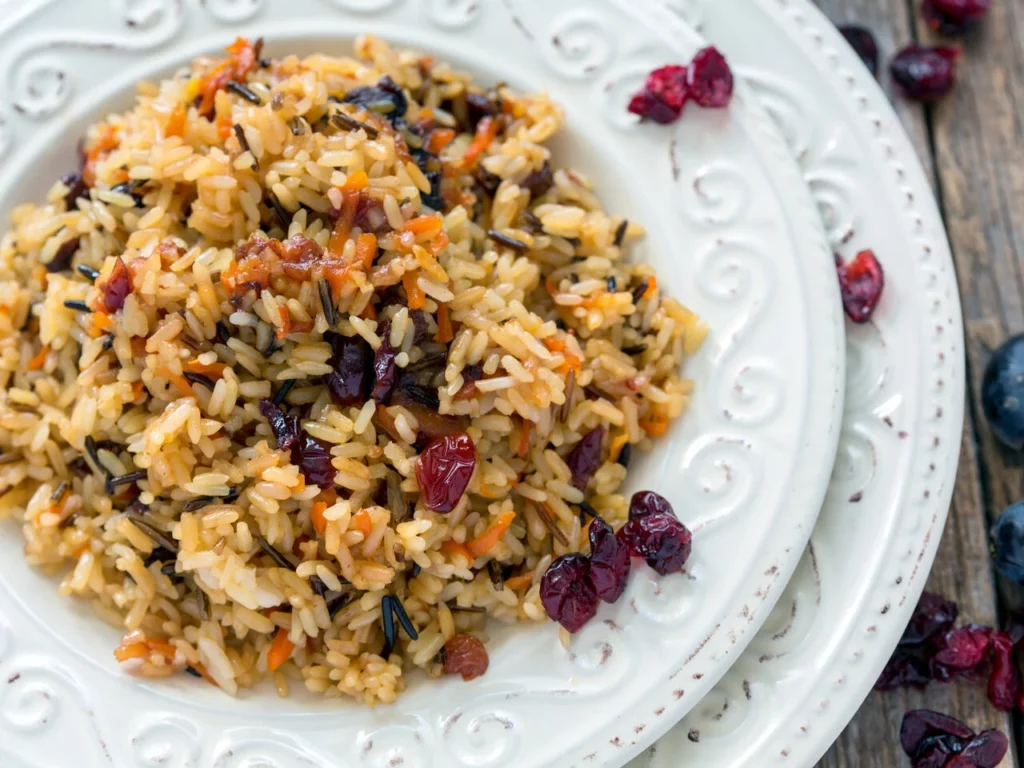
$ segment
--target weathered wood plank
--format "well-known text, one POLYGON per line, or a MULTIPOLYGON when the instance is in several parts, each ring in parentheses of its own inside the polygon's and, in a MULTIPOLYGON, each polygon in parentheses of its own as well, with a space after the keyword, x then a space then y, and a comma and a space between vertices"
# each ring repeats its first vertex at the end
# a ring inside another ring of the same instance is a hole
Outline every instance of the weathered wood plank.
MULTIPOLYGON (((978 382, 990 350, 1010 332, 1024 329, 1024 227, 1015 232, 1014 220, 1024 217, 1024 136, 1016 112, 1024 102, 1024 7, 1014 3, 996 3, 990 18, 965 41, 965 54, 960 63, 960 83, 954 95, 927 114, 921 108, 895 98, 894 103, 927 168, 932 171, 952 243, 963 300, 967 335, 970 401, 961 449, 961 461, 950 517, 928 588, 958 601, 965 619, 987 624, 998 624, 998 611, 986 540, 987 519, 1008 503, 1024 496, 1024 473, 1020 472, 1021 456, 1000 450, 987 432, 977 400, 978 382)), ((925 707, 949 713, 979 729, 996 727, 1010 733, 1009 717, 992 709, 980 685, 931 686, 927 691, 873 694, 820 765, 830 768, 878 768, 907 764, 898 745, 898 725, 906 709, 925 707)), ((916 15, 917 0, 816 0, 836 23, 856 22, 875 30, 886 63, 896 49, 915 38, 932 42, 933 36, 916 15)), ((1024 606, 1016 590, 1003 590, 1006 598, 1024 606)), ((891 85, 883 67, 882 86, 892 95, 891 85)))

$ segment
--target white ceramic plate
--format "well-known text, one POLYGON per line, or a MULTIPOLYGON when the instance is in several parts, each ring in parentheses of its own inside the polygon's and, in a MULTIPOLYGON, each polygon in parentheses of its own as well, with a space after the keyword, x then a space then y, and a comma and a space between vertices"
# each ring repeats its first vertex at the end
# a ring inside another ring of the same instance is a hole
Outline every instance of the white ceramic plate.
POLYGON ((493 633, 491 670, 477 682, 418 680, 396 706, 368 710, 339 701, 279 700, 264 688, 234 700, 190 677, 146 683, 121 673, 110 655, 119 634, 89 617, 87 608, 57 596, 54 583, 24 566, 15 525, 3 526, 0 546, 0 751, 26 765, 333 766, 557 766, 622 763, 698 702, 763 622, 796 565, 823 497, 838 438, 843 379, 842 328, 834 270, 812 203, 777 131, 742 87, 729 111, 690 110, 677 127, 638 126, 625 112, 626 99, 652 67, 690 56, 702 42, 688 29, 668 37, 625 1, 601 0, 487 2, 387 0, 204 0, 120 0, 98 13, 94 2, 55 0, 9 15, 0 36, 0 86, 4 100, 0 135, 0 211, 37 196, 75 163, 75 141, 102 110, 124 105, 131 83, 172 69, 200 52, 217 50, 237 34, 267 37, 267 52, 348 51, 353 34, 371 32, 472 68, 480 77, 548 91, 566 106, 571 128, 558 147, 559 158, 590 173, 609 208, 643 221, 651 233, 639 255, 656 265, 668 291, 699 311, 714 330, 687 373, 700 382, 690 415, 652 455, 631 470, 633 488, 656 488, 667 495, 696 536, 688 575, 658 579, 640 567, 625 597, 582 631, 567 654, 552 624, 493 633))
POLYGON ((918 599, 938 546, 955 481, 962 426, 965 370, 960 307, 951 255, 931 191, 910 144, 886 98, 829 21, 804 0, 707 0, 684 7, 672 4, 738 62, 743 77, 782 128, 825 219, 834 248, 848 256, 862 248, 874 247, 886 271, 885 295, 871 326, 847 325, 848 373, 842 444, 827 498, 801 565, 768 622, 718 687, 653 749, 635 762, 636 768, 812 766, 852 718, 889 657, 918 599))

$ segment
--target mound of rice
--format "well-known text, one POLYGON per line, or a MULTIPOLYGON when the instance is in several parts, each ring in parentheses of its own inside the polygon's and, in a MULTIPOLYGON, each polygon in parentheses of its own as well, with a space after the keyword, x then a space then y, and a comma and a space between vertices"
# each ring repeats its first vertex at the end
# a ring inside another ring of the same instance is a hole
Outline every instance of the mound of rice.
POLYGON ((586 523, 594 511, 618 529, 626 520, 627 501, 619 492, 633 450, 646 449, 686 407, 691 386, 677 371, 707 331, 695 315, 660 292, 650 268, 623 259, 642 227, 606 214, 582 173, 554 168, 544 142, 561 128, 564 114, 544 95, 520 95, 501 85, 485 91, 446 65, 368 37, 357 42, 354 57, 260 59, 261 45, 238 40, 225 58, 201 59, 166 82, 140 84, 134 109, 96 123, 85 138, 82 170, 53 185, 44 205, 20 205, 0 246, 0 516, 20 521, 28 562, 58 576, 60 593, 90 601, 100 617, 128 632, 115 654, 131 671, 157 677, 189 670, 232 694, 270 676, 285 696, 289 678, 326 697, 350 696, 369 704, 395 701, 412 666, 439 676, 442 645, 457 632, 484 638, 485 621, 545 621, 538 582, 554 556, 586 549, 586 523), (426 508, 416 478, 417 455, 431 438, 457 430, 468 434, 477 448, 477 464, 467 491, 447 515, 426 508), (358 336, 377 359, 390 354, 395 387, 383 397, 338 406, 326 383, 338 363, 332 344, 358 336), (278 444, 264 400, 273 400, 328 457, 334 478, 321 485, 278 444), (582 437, 602 427, 600 450, 580 485, 568 458, 582 437))

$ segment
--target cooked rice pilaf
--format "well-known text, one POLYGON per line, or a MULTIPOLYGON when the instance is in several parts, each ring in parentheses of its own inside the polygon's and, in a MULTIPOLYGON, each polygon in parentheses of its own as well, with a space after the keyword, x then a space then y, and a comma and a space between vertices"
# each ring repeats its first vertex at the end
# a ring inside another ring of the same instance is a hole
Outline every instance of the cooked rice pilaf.
POLYGON ((235 41, 226 58, 204 58, 164 82, 140 84, 134 108, 93 125, 85 138, 82 170, 53 185, 44 205, 20 205, 0 245, 0 515, 21 522, 28 562, 60 577, 59 592, 90 601, 99 617, 128 632, 115 654, 129 669, 155 678, 189 670, 232 694, 270 676, 283 696, 291 681, 326 696, 348 695, 369 704, 395 701, 412 666, 442 675, 441 647, 457 632, 485 639, 485 621, 545 621, 538 583, 554 556, 587 549, 586 525, 595 511, 617 530, 626 520, 628 501, 620 492, 632 451, 648 447, 686 407, 692 386, 677 371, 707 333, 697 316, 661 292, 649 266, 626 262, 627 245, 644 234, 640 225, 606 214, 583 173, 553 167, 545 142, 563 126, 563 111, 543 95, 523 95, 501 85, 485 90, 444 63, 364 36, 350 59, 325 55, 261 60, 260 42, 235 41), (450 513, 427 508, 417 477, 418 455, 434 438, 468 433, 477 452, 472 478, 450 513), (572 452, 589 433, 597 450, 572 452))

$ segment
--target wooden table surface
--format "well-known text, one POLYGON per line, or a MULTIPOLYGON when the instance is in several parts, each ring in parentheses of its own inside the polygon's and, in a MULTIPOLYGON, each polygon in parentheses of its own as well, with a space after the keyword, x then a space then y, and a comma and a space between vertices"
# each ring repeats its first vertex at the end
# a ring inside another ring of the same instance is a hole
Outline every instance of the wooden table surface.
MULTIPOLYGON (((1024 0, 994 0, 987 18, 960 42, 964 52, 959 62, 959 83, 953 95, 928 109, 894 97, 887 69, 892 53, 909 42, 932 43, 941 39, 920 20, 919 0, 814 0, 836 24, 856 23, 869 27, 877 35, 884 63, 880 78, 897 109, 931 178, 946 225, 956 264, 966 328, 968 398, 958 477, 949 518, 927 588, 959 602, 962 619, 988 625, 997 624, 1008 610, 1024 607, 1024 591, 995 576, 987 552, 987 528, 1002 509, 1024 496, 1024 454, 1003 449, 992 438, 981 411, 979 382, 992 349, 1010 335, 1024 331, 1024 0)), ((873 693, 820 764, 829 768, 894 768, 910 765, 899 747, 898 730, 904 711, 926 707, 964 720, 976 730, 999 727, 1020 745, 1022 719, 998 712, 988 703, 983 685, 932 685, 924 692, 873 693)), ((1017 765, 1009 754, 1002 766, 1017 765)))

